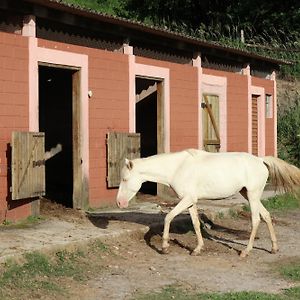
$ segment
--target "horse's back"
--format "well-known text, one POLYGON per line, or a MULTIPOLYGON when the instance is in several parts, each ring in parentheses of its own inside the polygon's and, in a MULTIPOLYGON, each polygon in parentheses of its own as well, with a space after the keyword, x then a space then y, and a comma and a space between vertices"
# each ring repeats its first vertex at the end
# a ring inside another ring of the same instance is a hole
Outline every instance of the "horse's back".
POLYGON ((255 167, 263 165, 263 160, 259 157, 253 155, 246 152, 221 152, 216 153, 212 152, 208 152, 201 150, 193 149, 189 149, 185 150, 191 155, 190 161, 197 164, 199 163, 203 164, 204 163, 209 165, 216 164, 221 168, 226 166, 229 164, 233 164, 237 162, 243 167, 255 167))
POLYGON ((247 153, 236 152, 220 153, 211 153, 194 149, 186 150, 191 154, 180 167, 176 175, 176 184, 179 185, 183 183, 186 188, 182 187, 182 189, 191 190, 198 194, 204 193, 211 194, 216 198, 230 196, 245 187, 249 189, 255 189, 264 186, 268 173, 267 169, 264 165, 262 159, 247 153))
POLYGON ((202 151, 200 152, 194 152, 193 159, 190 159, 190 165, 194 164, 197 169, 201 168, 213 173, 222 171, 226 173, 229 172, 231 173, 236 171, 248 174, 246 175, 251 175, 255 173, 265 172, 267 169, 263 162, 261 158, 245 152, 235 152, 213 153, 202 151))

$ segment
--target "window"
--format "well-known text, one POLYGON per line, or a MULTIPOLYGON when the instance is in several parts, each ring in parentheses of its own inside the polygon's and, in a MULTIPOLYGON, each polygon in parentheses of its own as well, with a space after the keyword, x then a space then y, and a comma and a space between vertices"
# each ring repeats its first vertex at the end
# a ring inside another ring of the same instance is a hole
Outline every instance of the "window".
POLYGON ((273 102, 272 95, 270 95, 266 94, 265 99, 266 106, 265 108, 266 118, 273 118, 273 102))

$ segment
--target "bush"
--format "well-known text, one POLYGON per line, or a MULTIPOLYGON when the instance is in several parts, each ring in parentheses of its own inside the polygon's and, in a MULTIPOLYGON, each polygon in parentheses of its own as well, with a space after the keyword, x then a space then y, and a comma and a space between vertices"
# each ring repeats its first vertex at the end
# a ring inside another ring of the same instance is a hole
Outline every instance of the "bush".
POLYGON ((278 116, 278 154, 280 158, 289 162, 299 167, 300 167, 300 94, 297 92, 295 101, 288 106, 287 107, 282 114, 278 116))

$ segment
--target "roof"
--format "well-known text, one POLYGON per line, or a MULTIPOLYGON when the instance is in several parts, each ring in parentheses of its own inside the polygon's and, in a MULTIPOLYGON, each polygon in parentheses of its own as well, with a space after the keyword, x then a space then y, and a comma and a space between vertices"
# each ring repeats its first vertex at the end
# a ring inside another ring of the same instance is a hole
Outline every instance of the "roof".
MULTIPOLYGON (((53 18, 53 14, 48 14, 40 9, 43 8, 48 8, 62 13, 71 15, 114 26, 119 28, 118 33, 124 36, 124 40, 134 37, 141 38, 145 35, 150 36, 146 38, 157 39, 158 43, 166 39, 166 45, 177 48, 188 49, 192 49, 196 52, 208 51, 217 52, 232 56, 236 59, 240 58, 245 63, 250 63, 255 61, 255 63, 266 63, 277 67, 283 64, 292 64, 289 62, 264 56, 236 48, 222 45, 212 42, 205 41, 198 38, 154 26, 149 26, 137 21, 129 20, 124 18, 112 16, 96 11, 71 4, 69 4, 61 0, 22 0, 23 4, 30 4, 32 7, 26 9, 31 9, 34 15, 41 15, 46 18, 53 18)), ((11 0, 6 0, 7 2, 11 2, 11 0)), ((59 21, 64 22, 62 18, 59 21)))

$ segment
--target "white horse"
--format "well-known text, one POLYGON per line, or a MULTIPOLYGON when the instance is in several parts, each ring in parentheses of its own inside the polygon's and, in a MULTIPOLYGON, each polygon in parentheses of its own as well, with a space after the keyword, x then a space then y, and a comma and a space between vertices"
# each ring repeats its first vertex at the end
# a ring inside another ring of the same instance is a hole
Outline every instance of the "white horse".
POLYGON ((125 208, 141 187, 142 183, 148 181, 159 183, 172 187, 181 201, 165 216, 162 246, 163 253, 168 253, 169 243, 169 230, 171 221, 184 210, 188 209, 192 220, 198 243, 192 254, 196 256, 200 253, 203 243, 196 203, 200 199, 216 199, 225 198, 239 192, 248 200, 251 208, 252 230, 247 247, 241 252, 240 256, 244 257, 248 255, 252 248, 261 217, 267 223, 272 243, 272 254, 278 251, 277 241, 269 212, 265 209, 260 200, 263 191, 268 178, 270 178, 275 187, 279 187, 286 191, 295 191, 300 185, 300 169, 274 157, 257 157, 247 153, 211 153, 199 150, 190 149, 180 152, 156 155, 146 158, 130 160, 126 159, 125 164, 121 172, 121 180, 116 201, 119 208, 125 208))

